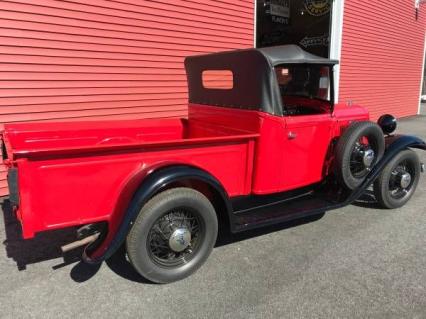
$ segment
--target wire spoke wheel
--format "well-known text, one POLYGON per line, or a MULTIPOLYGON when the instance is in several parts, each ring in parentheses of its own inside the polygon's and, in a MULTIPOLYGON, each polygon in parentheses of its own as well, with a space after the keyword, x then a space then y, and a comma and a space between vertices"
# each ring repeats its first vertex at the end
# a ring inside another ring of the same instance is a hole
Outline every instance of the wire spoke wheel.
POLYGON ((389 191, 391 196, 396 199, 400 199, 406 196, 410 191, 413 185, 414 181, 412 177, 415 173, 415 169, 412 164, 407 161, 402 161, 393 171, 392 169, 391 175, 389 181, 389 191))
POLYGON ((370 144, 368 138, 363 136, 354 145, 350 159, 350 170, 353 176, 357 178, 362 178, 366 176, 370 172, 372 164, 375 160, 375 153, 370 144))
POLYGON ((200 219, 190 209, 182 207, 168 212, 156 220, 148 235, 147 248, 151 258, 157 264, 163 267, 178 267, 188 262, 197 251, 200 239, 203 235, 203 225, 200 219))
POLYGON ((218 227, 217 215, 213 205, 207 197, 196 190, 184 187, 176 187, 161 192, 154 196, 142 206, 136 204, 132 209, 140 211, 127 237, 126 244, 127 254, 132 265, 141 275, 152 282, 161 283, 168 283, 185 278, 199 269, 209 256, 216 242, 218 227))
POLYGON ((385 208, 397 208, 403 206, 411 198, 415 191, 419 181, 420 175, 420 161, 416 153, 412 150, 406 149, 397 154, 386 166, 374 183, 374 193, 377 200, 380 205, 385 208))

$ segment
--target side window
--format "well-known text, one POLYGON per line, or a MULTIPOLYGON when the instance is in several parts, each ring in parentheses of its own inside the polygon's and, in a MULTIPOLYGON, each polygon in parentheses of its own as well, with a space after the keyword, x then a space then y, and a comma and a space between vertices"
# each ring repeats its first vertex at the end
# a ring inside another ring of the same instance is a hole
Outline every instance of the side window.
POLYGON ((318 98, 325 100, 330 100, 330 68, 328 67, 321 67, 319 71, 319 80, 318 95, 317 93, 318 98))
POLYGON ((229 90, 233 89, 234 85, 234 79, 233 74, 231 70, 204 70, 202 73, 202 84, 205 89, 210 89, 229 90))

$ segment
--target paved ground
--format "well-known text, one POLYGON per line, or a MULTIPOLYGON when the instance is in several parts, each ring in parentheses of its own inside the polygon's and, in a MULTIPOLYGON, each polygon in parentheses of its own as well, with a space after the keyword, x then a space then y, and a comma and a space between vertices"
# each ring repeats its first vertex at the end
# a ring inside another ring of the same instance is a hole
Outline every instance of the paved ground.
MULTIPOLYGON (((0 237, 4 243, 0 251, 0 316, 5 318, 38 317, 48 318, 75 317, 204 318, 426 318, 426 176, 424 176, 414 198, 402 209, 391 211, 375 209, 373 204, 346 207, 310 222, 289 224, 239 236, 223 236, 206 265, 190 278, 170 285, 154 285, 143 282, 130 267, 122 253, 100 267, 95 268, 76 262, 64 266, 58 247, 72 238, 70 231, 44 234, 29 242, 19 241, 16 222, 10 217, 5 203, 4 225, 0 226, 0 237)), ((426 138, 426 116, 404 120, 400 125, 400 132, 410 132, 426 138)), ((426 163, 426 153, 422 153, 422 160, 426 163)), ((73 256, 68 256, 67 262, 73 262, 73 256)))

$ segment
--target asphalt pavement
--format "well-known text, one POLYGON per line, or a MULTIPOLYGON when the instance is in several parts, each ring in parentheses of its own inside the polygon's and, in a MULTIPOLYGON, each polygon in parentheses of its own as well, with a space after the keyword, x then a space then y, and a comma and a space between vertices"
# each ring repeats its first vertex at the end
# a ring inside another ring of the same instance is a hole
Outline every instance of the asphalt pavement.
MULTIPOLYGON (((62 257, 58 247, 74 238, 72 230, 58 231, 44 233, 29 241, 22 241, 19 236, 18 224, 11 216, 7 201, 3 201, 0 225, 0 237, 3 244, 0 248, 0 318, 9 318, 185 318, 426 318, 426 173, 422 178, 415 195, 405 207, 395 210, 380 210, 368 196, 356 204, 310 219, 267 228, 235 236, 223 234, 209 259, 197 273, 182 281, 165 285, 148 284, 134 272, 122 251, 98 268, 78 262, 78 252, 62 257)), ((401 120, 399 132, 413 134, 426 139, 426 115, 401 120)), ((426 163, 426 152, 419 152, 422 161, 426 163)))

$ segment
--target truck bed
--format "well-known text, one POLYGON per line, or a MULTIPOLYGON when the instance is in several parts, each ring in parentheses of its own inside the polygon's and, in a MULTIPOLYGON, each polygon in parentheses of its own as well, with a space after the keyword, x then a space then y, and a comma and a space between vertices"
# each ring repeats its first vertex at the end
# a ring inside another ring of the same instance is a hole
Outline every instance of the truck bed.
POLYGON ((66 155, 115 150, 126 150, 143 147, 152 147, 178 145, 187 145, 199 143, 210 143, 250 138, 258 136, 257 132, 252 132, 225 126, 215 125, 195 120, 181 119, 155 119, 149 120, 143 119, 141 120, 106 121, 93 122, 31 123, 6 124, 3 135, 8 156, 15 158, 30 157, 41 155, 66 155))
POLYGON ((207 172, 219 180, 229 196, 247 195, 251 189, 253 167, 254 145, 258 134, 217 123, 210 123, 200 120, 177 119, 145 120, 120 121, 14 124, 7 124, 2 134, 7 158, 5 162, 9 167, 9 188, 17 209, 17 217, 21 221, 24 238, 30 238, 40 231, 103 221, 107 221, 112 228, 120 223, 112 218, 117 218, 116 210, 126 208, 129 198, 140 185, 144 177, 154 170, 173 165, 184 165, 198 168, 207 172))

